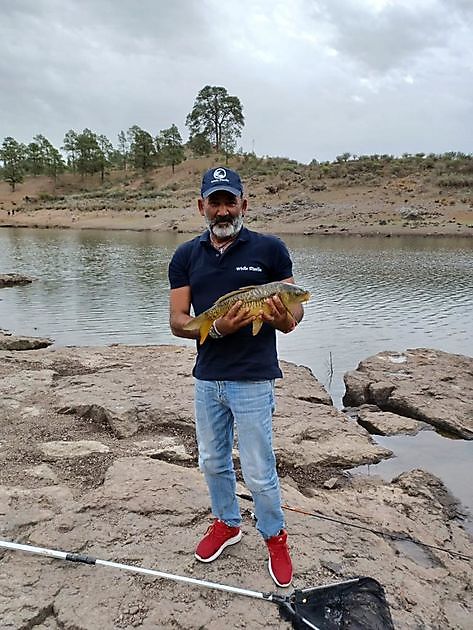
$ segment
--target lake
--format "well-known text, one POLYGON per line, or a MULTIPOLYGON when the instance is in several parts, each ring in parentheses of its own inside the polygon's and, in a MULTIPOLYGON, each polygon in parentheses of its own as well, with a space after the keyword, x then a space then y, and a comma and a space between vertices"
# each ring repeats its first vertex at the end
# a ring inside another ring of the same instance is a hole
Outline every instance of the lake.
MULTIPOLYGON (((343 373, 355 368, 361 360, 382 350, 401 351, 410 348, 426 347, 473 356, 473 238, 383 237, 292 236, 284 238, 292 254, 296 282, 311 291, 312 299, 307 305, 305 319, 293 334, 278 336, 280 358, 307 366, 327 389, 338 407, 342 407, 343 373)), ((194 343, 172 337, 168 325, 168 298, 167 265, 176 246, 191 236, 172 233, 84 230, 45 230, 2 228, 0 232, 0 273, 16 272, 33 276, 39 280, 31 285, 3 289, 0 293, 0 327, 18 334, 52 337, 57 345, 77 345, 194 343)), ((473 509, 472 473, 473 441, 448 439, 433 432, 423 432, 416 436, 375 437, 377 441, 394 451, 396 457, 368 469, 371 474, 379 474, 388 479, 404 470, 421 467, 438 475, 464 504, 473 509)))

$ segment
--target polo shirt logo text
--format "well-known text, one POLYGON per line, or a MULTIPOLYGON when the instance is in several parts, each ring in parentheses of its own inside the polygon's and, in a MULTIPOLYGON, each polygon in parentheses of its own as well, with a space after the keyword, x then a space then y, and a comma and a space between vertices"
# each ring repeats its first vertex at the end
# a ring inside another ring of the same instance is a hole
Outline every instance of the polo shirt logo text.
POLYGON ((240 267, 236 267, 236 271, 249 271, 262 272, 262 268, 258 266, 259 267, 247 266, 238 266, 240 267))

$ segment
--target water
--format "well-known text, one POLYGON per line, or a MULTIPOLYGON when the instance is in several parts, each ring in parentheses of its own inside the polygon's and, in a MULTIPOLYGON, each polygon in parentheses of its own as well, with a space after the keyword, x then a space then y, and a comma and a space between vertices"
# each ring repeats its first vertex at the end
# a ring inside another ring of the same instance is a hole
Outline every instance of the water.
MULTIPOLYGON (((473 502, 471 476, 473 450, 471 441, 446 439, 435 431, 425 430, 414 437, 403 435, 387 437, 383 436, 376 436, 376 441, 382 446, 394 451, 396 457, 386 460, 375 466, 369 466, 365 465, 351 471, 352 473, 360 471, 365 474, 378 474, 389 479, 413 467, 431 470, 440 478, 473 513, 473 502), (465 477, 461 478, 462 473, 465 477)), ((473 534, 473 521, 471 521, 470 529, 473 534)))
MULTIPOLYGON (((336 405, 340 407, 343 394, 343 373, 356 367, 359 361, 382 350, 398 351, 419 347, 437 348, 448 352, 473 355, 472 315, 473 297, 473 239, 405 237, 377 238, 314 236, 310 237, 284 237, 294 259, 294 274, 297 282, 311 291, 313 298, 306 307, 305 319, 294 334, 279 337, 280 358, 308 366, 329 391, 336 405)), ((0 229, 0 272, 24 273, 39 278, 33 285, 3 289, 0 293, 0 327, 19 334, 52 337, 58 345, 78 345, 192 343, 171 336, 168 326, 168 297, 167 264, 176 246, 189 236, 146 232, 6 229, 0 229)), ((470 483, 473 442, 444 438, 430 432, 413 437, 375 438, 393 451, 398 457, 369 469, 388 478, 404 470, 419 466, 437 474, 466 505, 473 509, 473 494, 470 483), (447 472, 445 462, 454 462, 447 472)))

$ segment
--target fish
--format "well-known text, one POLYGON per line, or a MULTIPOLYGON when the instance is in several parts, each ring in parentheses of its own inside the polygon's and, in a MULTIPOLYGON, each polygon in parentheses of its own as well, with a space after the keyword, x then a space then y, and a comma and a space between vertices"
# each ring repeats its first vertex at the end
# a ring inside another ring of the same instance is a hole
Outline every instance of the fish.
POLYGON ((264 284, 243 287, 223 295, 209 308, 183 326, 186 331, 200 331, 200 344, 204 343, 214 322, 219 318, 225 315, 236 302, 241 301, 242 307, 250 310, 250 314, 257 317, 252 324, 252 332, 253 336, 257 335, 262 327, 263 321, 259 311, 269 314, 271 310, 269 305, 265 300, 278 295, 286 309, 293 315, 292 309, 296 304, 308 301, 311 293, 301 287, 291 283, 277 281, 264 284))

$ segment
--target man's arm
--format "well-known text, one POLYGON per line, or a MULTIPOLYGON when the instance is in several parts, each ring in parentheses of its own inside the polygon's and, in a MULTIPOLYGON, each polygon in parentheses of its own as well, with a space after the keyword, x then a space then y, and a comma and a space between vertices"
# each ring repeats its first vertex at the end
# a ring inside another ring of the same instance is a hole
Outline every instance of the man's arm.
MULTIPOLYGON (((172 333, 176 336, 193 339, 197 339, 200 335, 199 331, 188 331, 183 328, 192 318, 190 315, 191 297, 191 292, 190 285, 170 290, 170 325, 172 333)), ((250 309, 246 308, 241 308, 242 303, 238 300, 225 315, 216 320, 215 324, 218 328, 218 331, 224 336, 233 333, 252 322, 254 317, 249 314, 250 309)))
POLYGON ((191 299, 191 291, 190 286, 185 286, 170 290, 170 301, 169 318, 171 331, 175 336, 184 338, 197 339, 199 336, 199 331, 188 331, 183 329, 183 326, 189 322, 192 318, 190 315, 191 299))

